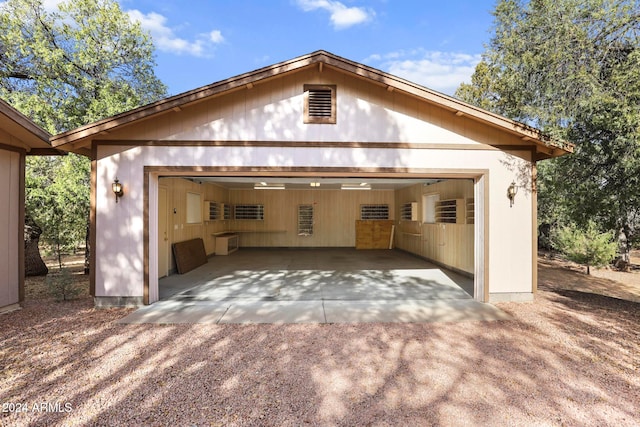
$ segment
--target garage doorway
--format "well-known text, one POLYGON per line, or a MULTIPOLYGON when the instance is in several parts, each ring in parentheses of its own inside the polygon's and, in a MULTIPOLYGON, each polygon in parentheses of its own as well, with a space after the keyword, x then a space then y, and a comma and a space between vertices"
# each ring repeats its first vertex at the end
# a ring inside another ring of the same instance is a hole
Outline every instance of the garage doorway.
MULTIPOLYGON (((411 227, 422 228, 425 222, 425 214, 418 212, 411 218, 402 210, 413 203, 422 204, 422 189, 418 195, 407 198, 401 192, 411 192, 411 187, 428 189, 435 184, 447 181, 466 182, 471 190, 472 213, 465 212, 463 217, 471 222, 463 224, 471 229, 471 237, 466 250, 471 253, 472 263, 470 272, 454 268, 445 269, 467 278, 467 289, 473 289, 470 295, 477 300, 484 301, 484 283, 485 279, 484 256, 486 241, 484 237, 484 202, 486 181, 484 173, 474 172, 474 178, 464 174, 442 172, 438 174, 388 174, 380 173, 373 175, 369 173, 358 176, 333 175, 324 170, 314 174, 322 178, 308 177, 309 173, 287 171, 286 176, 271 171, 261 174, 254 171, 251 176, 240 176, 237 172, 232 174, 219 172, 214 176, 194 176, 191 169, 177 174, 175 168, 170 169, 170 174, 163 173, 162 168, 145 168, 148 215, 145 222, 148 230, 153 230, 152 225, 158 219, 158 183, 167 178, 184 180, 201 187, 212 185, 227 188, 243 183, 244 188, 235 188, 236 195, 260 194, 261 201, 270 196, 265 195, 279 193, 299 197, 329 190, 329 185, 336 185, 335 180, 347 185, 370 186, 368 194, 385 191, 393 193, 389 209, 391 220, 394 224, 393 250, 406 252, 426 262, 431 261, 437 267, 447 267, 443 262, 431 259, 422 252, 425 240, 439 246, 446 246, 441 239, 443 235, 442 229, 454 226, 449 223, 442 225, 435 235, 431 237, 412 232, 411 227), (275 192, 257 188, 258 184, 265 187, 283 185, 283 191, 275 192), (321 190, 312 188, 312 182, 319 182, 321 190), (473 286, 468 285, 470 279, 473 286)), ((278 244, 284 240, 288 230, 272 229, 263 234, 254 221, 254 230, 240 230, 240 252, 268 247, 285 248, 290 251, 301 249, 308 251, 324 245, 295 246, 278 244), (282 234, 276 236, 266 234, 282 234), (265 245, 269 238, 271 242, 265 245)), ((145 278, 145 302, 154 302, 160 298, 158 275, 158 260, 159 236, 149 232, 146 251, 148 255, 148 274, 145 278)), ((244 204, 230 198, 221 201, 217 209, 220 215, 224 215, 225 205, 244 204)), ((169 210, 175 214, 179 210, 169 193, 169 210)), ((329 215, 341 215, 340 206, 330 206, 329 215)), ((223 258, 215 254, 215 243, 210 243, 207 252, 215 258, 223 258)), ((333 190, 343 194, 364 194, 365 190, 348 192, 341 188, 333 190)), ((203 208, 210 201, 203 190, 202 197, 203 208)), ((216 221, 217 226, 202 223, 202 227, 215 228, 224 221, 216 221)), ((170 230, 181 229, 184 225, 174 224, 169 226, 170 230)), ((238 221, 232 227, 227 216, 225 227, 237 228, 238 221)), ((220 232, 210 230, 200 234, 207 236, 220 232)), ((319 236, 323 227, 320 223, 315 231, 319 236)), ((450 257, 456 257, 454 249, 450 248, 450 257)), ((469 206, 469 200, 464 200, 464 207, 469 206)), ((308 203, 300 199, 298 205, 308 203)), ((299 239, 310 236, 295 236, 299 239)), ((337 249, 345 245, 336 245, 337 249)), ((355 238, 352 233, 349 238, 355 238)), ((314 207, 312 199, 310 205, 314 207)), ((346 246, 353 248, 353 244, 346 246)))

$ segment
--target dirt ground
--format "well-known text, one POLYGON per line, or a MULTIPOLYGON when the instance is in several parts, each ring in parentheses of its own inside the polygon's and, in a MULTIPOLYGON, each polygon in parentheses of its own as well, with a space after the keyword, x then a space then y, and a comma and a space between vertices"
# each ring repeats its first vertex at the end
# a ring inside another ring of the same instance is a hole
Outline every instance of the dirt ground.
MULTIPOLYGON (((640 269, 625 273, 601 268, 588 277, 583 268, 541 253, 539 265, 539 285, 534 303, 497 303, 513 319, 504 321, 415 324, 255 325, 123 325, 115 323, 132 309, 96 310, 87 294, 71 302, 55 302, 47 293, 43 279, 31 278, 27 280, 24 309, 0 316, 0 426, 55 425, 311 425, 572 426, 640 426, 640 269)), ((86 289, 87 277, 79 274, 73 277, 86 289)), ((78 273, 83 265, 67 262, 78 273)), ((640 254, 634 253, 633 263, 640 265, 640 254)))

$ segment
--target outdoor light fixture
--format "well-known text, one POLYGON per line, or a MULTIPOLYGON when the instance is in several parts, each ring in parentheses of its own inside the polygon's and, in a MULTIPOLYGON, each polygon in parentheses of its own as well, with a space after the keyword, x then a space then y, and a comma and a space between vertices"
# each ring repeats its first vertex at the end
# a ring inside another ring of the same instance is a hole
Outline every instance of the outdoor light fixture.
POLYGON ((118 199, 123 196, 123 187, 121 183, 119 181, 117 176, 112 184, 112 191, 114 192, 116 199, 116 203, 118 203, 118 199))
POLYGON ((320 183, 318 182, 311 182, 310 185, 312 187, 319 187, 320 185, 320 183))
POLYGON ((512 182, 508 188, 507 191, 507 197, 509 198, 510 202, 510 207, 512 207, 514 202, 515 197, 518 191, 518 189, 515 183, 516 182, 512 182))

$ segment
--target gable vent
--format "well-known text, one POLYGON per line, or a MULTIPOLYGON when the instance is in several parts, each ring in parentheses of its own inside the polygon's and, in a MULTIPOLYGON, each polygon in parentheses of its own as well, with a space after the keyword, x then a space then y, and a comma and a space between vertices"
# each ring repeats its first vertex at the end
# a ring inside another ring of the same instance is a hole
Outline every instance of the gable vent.
POLYGON ((336 124, 336 85, 304 85, 305 101, 305 111, 304 123, 323 123, 336 124))
POLYGON ((331 117, 332 111, 332 91, 327 89, 315 89, 309 91, 309 117, 331 117))

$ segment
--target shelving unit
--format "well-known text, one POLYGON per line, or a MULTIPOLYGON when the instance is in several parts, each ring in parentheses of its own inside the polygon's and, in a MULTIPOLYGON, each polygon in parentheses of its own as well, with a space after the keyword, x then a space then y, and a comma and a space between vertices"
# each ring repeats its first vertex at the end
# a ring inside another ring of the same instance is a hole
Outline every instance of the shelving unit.
POLYGON ((205 201, 205 210, 204 215, 205 221, 211 221, 219 219, 219 205, 217 202, 213 201, 205 201))
POLYGON ((377 204, 371 205, 360 205, 361 220, 389 220, 389 205, 385 204, 377 204))
POLYGON ((235 206, 234 219, 239 220, 264 220, 264 205, 258 204, 243 204, 235 206))
POLYGON ((227 220, 228 220, 232 219, 233 215, 233 206, 229 204, 222 204, 222 210, 221 208, 222 215, 222 219, 227 220))
POLYGON ((469 224, 474 224, 475 205, 474 200, 473 198, 468 198, 466 201, 466 223, 469 224))
POLYGON ((313 236, 313 205, 298 205, 298 236, 313 236))
POLYGON ((438 223, 465 224, 465 199, 448 199, 436 202, 436 222, 438 223))
POLYGON ((401 206, 400 219, 404 221, 418 221, 418 215, 417 202, 409 202, 405 203, 401 206))

